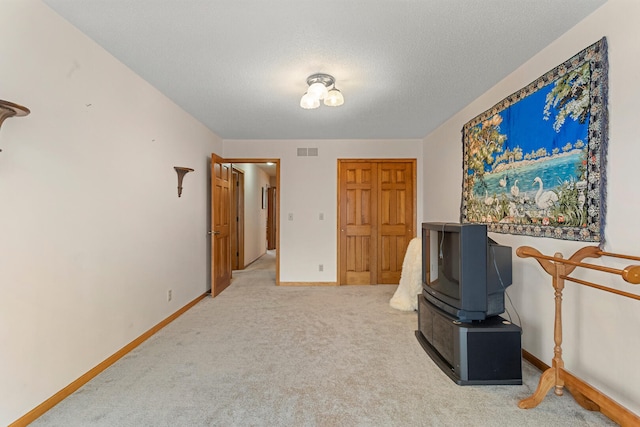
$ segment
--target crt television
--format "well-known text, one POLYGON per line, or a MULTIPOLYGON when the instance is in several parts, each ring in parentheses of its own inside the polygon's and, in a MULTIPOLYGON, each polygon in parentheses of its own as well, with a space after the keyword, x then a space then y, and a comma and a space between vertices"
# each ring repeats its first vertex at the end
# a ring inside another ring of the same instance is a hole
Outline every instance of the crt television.
POLYGON ((422 281, 423 295, 429 302, 462 322, 482 321, 487 318, 501 314, 505 311, 505 289, 512 284, 512 254, 511 247, 500 245, 488 237, 486 224, 468 224, 433 222, 427 222, 422 224, 422 281))

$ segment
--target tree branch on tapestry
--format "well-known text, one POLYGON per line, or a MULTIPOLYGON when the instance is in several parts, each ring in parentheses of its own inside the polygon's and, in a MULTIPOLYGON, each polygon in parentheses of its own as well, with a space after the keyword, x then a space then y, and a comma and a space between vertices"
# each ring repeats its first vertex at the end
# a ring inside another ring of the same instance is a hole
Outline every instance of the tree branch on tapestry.
POLYGON ((547 95, 544 111, 544 119, 548 120, 551 115, 551 107, 559 109, 553 126, 557 133, 564 123, 567 116, 584 124, 588 116, 590 71, 589 63, 586 63, 579 69, 567 74, 556 82, 553 89, 547 95))

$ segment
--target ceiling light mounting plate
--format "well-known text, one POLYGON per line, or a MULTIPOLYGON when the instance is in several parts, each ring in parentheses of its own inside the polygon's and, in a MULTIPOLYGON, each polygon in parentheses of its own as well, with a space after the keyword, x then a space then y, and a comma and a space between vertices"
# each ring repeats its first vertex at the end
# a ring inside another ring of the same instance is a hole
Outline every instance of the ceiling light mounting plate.
POLYGON ((335 80, 333 76, 326 74, 322 73, 318 73, 312 75, 307 78, 307 84, 310 86, 315 83, 322 83, 325 87, 329 88, 335 84, 335 80))

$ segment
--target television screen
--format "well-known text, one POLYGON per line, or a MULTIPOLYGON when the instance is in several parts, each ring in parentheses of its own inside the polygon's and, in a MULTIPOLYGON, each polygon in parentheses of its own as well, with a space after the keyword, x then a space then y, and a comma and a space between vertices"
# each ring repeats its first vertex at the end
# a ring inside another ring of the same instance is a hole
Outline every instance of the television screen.
POLYGON ((431 273, 428 285, 435 290, 452 298, 460 299, 460 287, 459 280, 460 268, 459 264, 460 250, 458 235, 441 231, 434 231, 430 233, 430 271, 431 273))

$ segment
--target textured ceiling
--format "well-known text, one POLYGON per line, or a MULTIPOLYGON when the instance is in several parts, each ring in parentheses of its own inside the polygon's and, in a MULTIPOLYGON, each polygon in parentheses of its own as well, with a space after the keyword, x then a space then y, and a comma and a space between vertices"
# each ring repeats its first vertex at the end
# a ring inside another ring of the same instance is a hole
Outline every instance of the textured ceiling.
POLYGON ((422 138, 585 17, 607 0, 329 0, 325 2, 298 0, 43 0, 48 5, 117 58, 224 139, 349 139, 422 138), (304 110, 299 107, 299 99, 306 89, 306 77, 317 72, 333 74, 345 98, 344 106, 304 110))

